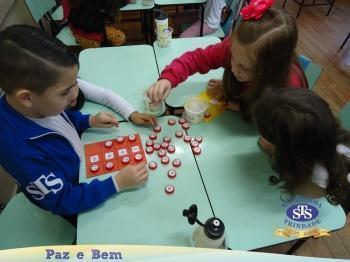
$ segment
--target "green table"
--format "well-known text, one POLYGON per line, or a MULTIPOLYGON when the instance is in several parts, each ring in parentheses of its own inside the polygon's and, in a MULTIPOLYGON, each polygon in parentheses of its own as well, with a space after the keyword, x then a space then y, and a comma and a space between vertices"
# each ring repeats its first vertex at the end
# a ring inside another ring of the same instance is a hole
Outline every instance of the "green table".
MULTIPOLYGON (((199 217, 202 221, 213 215, 195 162, 188 144, 181 139, 175 138, 175 132, 180 129, 179 125, 171 126, 167 124, 168 117, 161 117, 157 119, 162 127, 162 132, 158 135, 158 139, 169 134, 172 138, 171 144, 176 145, 176 152, 168 155, 171 159, 178 158, 182 161, 182 166, 176 169, 178 176, 174 179, 168 178, 166 174, 171 165, 164 166, 160 163, 159 158, 155 153, 147 156, 148 161, 156 160, 159 168, 149 173, 149 179, 146 185, 138 189, 122 193, 113 197, 100 206, 88 212, 79 215, 77 230, 77 244, 122 244, 190 246, 190 239, 194 226, 189 225, 186 218, 182 216, 182 211, 193 203, 197 204, 200 210, 199 217), (167 195, 164 190, 167 184, 175 185, 175 192, 171 195, 167 195)), ((122 123, 118 129, 103 130, 91 129, 83 134, 82 139, 84 143, 89 143, 114 138, 118 136, 139 133, 144 144, 151 130, 151 127, 137 127, 129 123, 122 123)), ((80 181, 87 181, 85 173, 85 164, 82 160, 80 176, 80 181)), ((109 175, 103 175, 99 179, 104 179, 109 175)))
POLYGON ((136 3, 134 4, 128 4, 119 10, 124 11, 133 11, 142 10, 153 9, 154 5, 155 4, 148 6, 142 4, 142 0, 136 0, 136 3))
MULTIPOLYGON (((192 137, 199 134, 203 137, 202 152, 196 159, 215 214, 225 223, 229 247, 236 250, 250 250, 285 242, 291 240, 286 238, 274 236, 274 230, 285 227, 284 223, 286 208, 282 206, 283 202, 280 199, 280 190, 276 187, 269 185, 268 178, 274 173, 270 167, 267 156, 257 146, 258 134, 253 124, 244 122, 238 113, 228 111, 211 122, 191 126, 189 133, 192 137)), ((317 227, 335 230, 344 226, 346 220, 344 212, 340 206, 331 206, 325 198, 317 200, 323 205, 320 209, 319 219, 323 222, 317 227)))
MULTIPOLYGON (((158 66, 160 72, 173 60, 181 55, 186 52, 193 50, 197 48, 204 48, 209 45, 215 44, 220 42, 220 39, 215 37, 200 37, 196 38, 189 38, 173 39, 169 48, 160 48, 155 41, 153 45, 158 66)), ((218 68, 220 69, 213 70, 203 75, 198 73, 194 75, 189 77, 186 81, 180 84, 174 89, 171 92, 169 96, 166 100, 167 104, 172 107, 181 107, 185 98, 189 96, 198 94, 207 87, 207 84, 210 79, 222 79, 223 73, 224 72, 223 68, 218 68)))
MULTIPOLYGON (((122 96, 140 112, 145 111, 143 96, 144 91, 157 79, 158 74, 157 67, 152 47, 147 45, 138 45, 134 46, 111 47, 105 48, 87 49, 81 52, 79 58, 80 66, 79 77, 90 82, 112 90, 122 96)), ((94 114, 102 110, 112 111, 103 106, 87 102, 82 111, 86 113, 94 114)), ((119 120, 123 118, 118 116, 119 120)))

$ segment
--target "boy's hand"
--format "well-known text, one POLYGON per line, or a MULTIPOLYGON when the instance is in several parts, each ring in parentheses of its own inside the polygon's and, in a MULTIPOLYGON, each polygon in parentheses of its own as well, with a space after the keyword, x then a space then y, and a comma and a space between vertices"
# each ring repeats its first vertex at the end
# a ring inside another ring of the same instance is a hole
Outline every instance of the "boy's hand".
POLYGON ((140 113, 136 111, 131 114, 129 118, 134 124, 143 125, 156 125, 157 123, 156 118, 144 113, 140 113))
POLYGON ((114 126, 118 128, 119 124, 117 120, 113 115, 112 113, 108 112, 101 112, 93 116, 90 116, 89 121, 89 123, 91 127, 106 128, 110 128, 114 126))
POLYGON ((223 99, 224 94, 223 92, 222 81, 220 80, 214 79, 210 79, 208 83, 207 90, 207 92, 208 96, 218 101, 224 100, 223 99))
POLYGON ((148 171, 145 163, 139 163, 141 164, 134 165, 130 165, 126 167, 123 168, 114 178, 120 190, 120 191, 142 185, 147 181, 148 177, 148 171))
POLYGON ((155 104, 159 104, 169 96, 171 89, 171 83, 169 80, 165 79, 160 79, 151 86, 146 92, 147 95, 151 101, 155 104))

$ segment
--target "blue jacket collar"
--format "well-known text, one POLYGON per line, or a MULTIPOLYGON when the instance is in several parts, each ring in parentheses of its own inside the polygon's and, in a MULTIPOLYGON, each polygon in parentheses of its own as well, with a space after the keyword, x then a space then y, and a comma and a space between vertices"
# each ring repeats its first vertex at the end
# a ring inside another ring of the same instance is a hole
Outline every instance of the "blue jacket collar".
POLYGON ((37 124, 24 116, 18 112, 9 105, 6 100, 6 96, 4 94, 0 99, 0 123, 3 121, 9 126, 16 130, 19 133, 26 139, 31 140, 45 135, 52 134, 59 134, 52 130, 43 127, 37 124))

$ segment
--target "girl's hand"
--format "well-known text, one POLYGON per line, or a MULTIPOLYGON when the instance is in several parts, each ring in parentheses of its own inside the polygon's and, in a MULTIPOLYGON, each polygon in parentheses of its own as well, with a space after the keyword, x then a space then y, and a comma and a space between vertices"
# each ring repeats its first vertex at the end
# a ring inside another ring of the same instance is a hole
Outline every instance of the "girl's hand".
POLYGON ((116 118, 109 112, 101 112, 93 116, 90 116, 89 121, 89 123, 91 127, 104 128, 110 128, 114 126, 118 128, 119 124, 116 118))
POLYGON ((218 101, 224 100, 223 99, 224 94, 223 92, 222 81, 220 80, 214 79, 210 79, 208 83, 207 90, 207 95, 212 98, 218 101))
POLYGON ((228 102, 224 101, 226 102, 221 102, 222 107, 228 110, 235 111, 235 112, 239 112, 240 110, 240 104, 238 103, 228 102))
POLYGON ((143 184, 147 181, 148 177, 148 171, 145 163, 139 163, 141 164, 134 165, 130 165, 123 168, 118 174, 114 176, 114 178, 118 186, 120 191, 142 185, 143 184))
POLYGON ((158 104, 165 100, 169 95, 172 87, 170 81, 166 79, 160 79, 151 86, 146 92, 146 93, 149 98, 154 104, 158 104))
POLYGON ((149 115, 148 114, 140 113, 136 111, 131 114, 129 118, 134 124, 143 125, 156 125, 157 123, 156 118, 149 115))
POLYGON ((268 156, 272 157, 274 155, 276 148, 273 144, 266 140, 264 137, 260 136, 258 142, 258 144, 262 151, 266 153, 268 156))

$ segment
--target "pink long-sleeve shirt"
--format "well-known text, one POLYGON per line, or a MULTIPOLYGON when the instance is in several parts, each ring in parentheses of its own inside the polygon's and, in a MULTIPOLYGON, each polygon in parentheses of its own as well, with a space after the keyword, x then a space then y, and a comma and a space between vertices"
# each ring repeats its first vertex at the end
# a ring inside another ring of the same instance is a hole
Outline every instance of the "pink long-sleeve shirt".
MULTIPOLYGON (((190 76, 198 72, 202 74, 205 74, 213 69, 230 66, 231 56, 231 37, 227 37, 221 42, 207 47, 203 49, 199 48, 193 51, 186 52, 178 58, 174 59, 171 64, 165 67, 161 74, 160 79, 166 79, 170 81, 173 88, 177 86, 180 83, 184 81, 190 76)), ((288 87, 299 88, 307 88, 307 83, 301 67, 297 64, 293 63, 289 73, 287 84, 288 87)))

